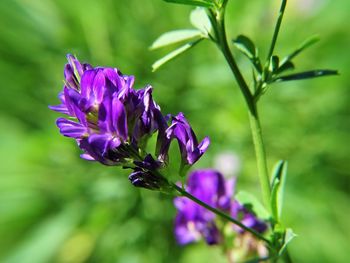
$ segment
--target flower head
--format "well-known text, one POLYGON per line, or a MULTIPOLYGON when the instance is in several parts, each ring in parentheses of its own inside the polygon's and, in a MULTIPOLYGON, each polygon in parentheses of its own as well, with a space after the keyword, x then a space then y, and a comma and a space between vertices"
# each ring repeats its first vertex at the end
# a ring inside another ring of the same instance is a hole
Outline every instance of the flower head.
MULTIPOLYGON (((247 210, 237 201, 232 199, 233 197, 235 181, 234 179, 225 180, 222 174, 214 170, 198 170, 191 173, 188 178, 188 183, 186 189, 190 194, 209 205, 230 214, 234 218, 239 219, 245 225, 252 228, 261 233, 265 231, 267 227, 265 223, 255 217, 255 215, 247 210)), ((210 245, 221 243, 223 240, 223 234, 219 229, 216 222, 216 215, 190 200, 184 197, 178 197, 173 201, 178 211, 175 221, 175 235, 178 243, 182 245, 204 239, 210 245)), ((239 234, 245 232, 240 228, 233 226, 231 229, 239 234)))
POLYGON ((134 151, 138 152, 138 144, 145 136, 149 136, 161 127, 163 130, 166 122, 160 111, 159 106, 152 100, 152 87, 149 86, 144 89, 138 90, 133 89, 134 77, 124 75, 116 68, 93 67, 88 64, 82 64, 73 55, 67 55, 69 64, 66 64, 64 72, 65 82, 63 90, 59 96, 61 104, 57 106, 50 106, 51 109, 68 115, 71 119, 61 118, 57 119, 57 125, 64 136, 75 138, 79 146, 84 152, 82 157, 89 160, 95 160, 107 165, 123 164, 130 157, 130 147, 134 151))

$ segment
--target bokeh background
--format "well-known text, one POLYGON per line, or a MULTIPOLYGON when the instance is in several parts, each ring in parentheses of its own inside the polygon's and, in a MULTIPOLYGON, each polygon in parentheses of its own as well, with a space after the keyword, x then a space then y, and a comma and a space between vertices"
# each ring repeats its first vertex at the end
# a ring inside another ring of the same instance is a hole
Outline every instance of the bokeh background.
MULTIPOLYGON (((79 159, 78 149, 73 141, 60 135, 54 123, 59 114, 48 111, 47 105, 58 104, 57 95, 63 85, 63 69, 66 53, 72 53, 94 65, 116 66, 125 74, 136 75, 136 86, 141 88, 150 82, 154 87, 154 95, 164 111, 170 113, 184 112, 201 138, 206 135, 211 136, 212 146, 196 167, 213 167, 217 158, 220 168, 225 168, 220 158, 234 154, 239 159, 238 188, 248 190, 259 196, 255 162, 247 115, 242 97, 222 57, 210 42, 205 42, 155 73, 151 73, 151 64, 167 51, 148 51, 152 41, 165 31, 191 27, 188 18, 191 7, 168 4, 160 0, 97 0, 0 0, 0 69, 1 77, 0 102, 0 261, 37 263, 54 262, 70 263, 89 262, 225 262, 219 248, 208 248, 201 243, 180 248, 175 242, 172 229, 175 212, 170 196, 134 188, 128 181, 126 172, 116 167, 107 167, 79 159)), ((320 34, 322 41, 296 59, 299 70, 318 68, 339 69, 341 76, 274 85, 262 100, 261 113, 270 169, 278 159, 288 159, 289 167, 285 201, 284 220, 298 235, 289 248, 295 262, 348 262, 350 238, 350 209, 349 205, 350 177, 349 143, 350 119, 350 33, 347 24, 350 7, 349 0, 294 0, 289 3, 276 51, 279 55, 286 55, 312 34, 320 34)), ((255 40, 263 57, 266 53, 280 1, 238 1, 230 0, 227 16, 228 34, 232 38, 243 32, 255 40)), ((240 64, 249 77, 249 64, 236 52, 240 64)), ((236 164, 228 170, 237 168, 236 164)))

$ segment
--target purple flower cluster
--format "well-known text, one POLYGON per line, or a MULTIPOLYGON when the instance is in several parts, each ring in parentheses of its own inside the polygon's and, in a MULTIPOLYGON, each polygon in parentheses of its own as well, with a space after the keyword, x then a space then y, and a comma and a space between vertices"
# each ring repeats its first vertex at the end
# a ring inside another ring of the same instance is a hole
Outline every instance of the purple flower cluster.
MULTIPOLYGON (((188 183, 186 189, 189 193, 212 207, 217 208, 231 215, 233 218, 238 219, 247 227, 252 228, 258 232, 262 233, 267 229, 267 225, 263 222, 256 218, 256 216, 237 201, 232 199, 235 183, 234 179, 225 180, 222 174, 214 170, 198 170, 191 173, 188 178, 188 183)), ((173 200, 178 211, 175 221, 175 235, 178 243, 183 245, 203 239, 210 245, 218 244, 223 241, 223 234, 218 227, 216 221, 216 215, 185 197, 178 197, 173 200)), ((244 232, 242 228, 232 225, 232 230, 239 234, 244 232)))
MULTIPOLYGON (((151 135, 158 131, 156 158, 157 165, 151 165, 154 170, 166 164, 169 147, 172 139, 177 139, 180 147, 183 165, 191 165, 198 160, 208 147, 210 141, 207 137, 199 144, 196 136, 182 113, 172 117, 172 123, 168 123, 170 117, 163 115, 160 108, 152 98, 152 86, 137 90, 133 88, 134 76, 123 75, 117 68, 99 67, 93 67, 88 64, 80 63, 73 55, 67 55, 68 61, 64 70, 65 83, 62 92, 58 95, 62 104, 49 107, 53 110, 68 115, 68 118, 59 118, 56 122, 61 134, 75 139, 79 146, 84 152, 81 157, 88 160, 94 160, 106 165, 134 165, 132 167, 138 176, 133 175, 130 180, 137 186, 146 187, 150 184, 140 183, 146 180, 141 176, 149 175, 146 167, 152 157, 146 158, 147 154, 144 153, 144 146, 151 135), (135 165, 135 160, 146 165, 135 165)), ((152 184, 153 189, 157 184, 152 184)))

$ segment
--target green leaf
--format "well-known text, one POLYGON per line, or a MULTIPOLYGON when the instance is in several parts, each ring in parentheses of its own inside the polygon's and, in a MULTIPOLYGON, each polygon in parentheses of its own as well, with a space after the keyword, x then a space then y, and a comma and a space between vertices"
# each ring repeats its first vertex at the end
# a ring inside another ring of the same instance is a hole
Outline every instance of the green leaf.
POLYGON ((338 75, 338 71, 334 70, 314 70, 310 71, 299 73, 288 75, 278 77, 273 79, 272 82, 290 81, 295 80, 301 80, 313 78, 321 77, 325 76, 338 75))
POLYGON ((252 208, 252 210, 258 217, 259 218, 268 220, 270 217, 269 213, 255 196, 249 193, 244 191, 239 191, 235 196, 236 200, 246 206, 251 206, 252 208))
POLYGON ((160 48, 174 44, 179 43, 183 41, 192 39, 197 37, 201 37, 202 35, 201 31, 194 29, 185 29, 181 30, 178 30, 167 32, 163 34, 153 42, 152 46, 150 47, 152 50, 160 48))
POLYGON ((279 255, 282 255, 283 252, 286 248, 289 243, 296 237, 298 236, 293 232, 291 228, 287 228, 285 232, 283 245, 280 250, 279 253, 279 255))
POLYGON ((273 187, 271 191, 271 208, 273 217, 276 222, 279 222, 280 220, 280 216, 279 203, 281 202, 278 197, 279 197, 279 190, 281 185, 281 181, 278 179, 276 179, 273 185, 273 187))
POLYGON ((286 57, 283 60, 281 64, 283 64, 287 62, 287 61, 291 61, 292 59, 298 55, 303 51, 309 47, 313 45, 319 41, 320 40, 318 36, 312 36, 301 44, 296 50, 286 57))
POLYGON ((190 17, 190 21, 193 26, 198 29, 202 32, 207 35, 211 32, 212 28, 212 25, 204 8, 197 7, 191 12, 190 17))
POLYGON ((251 59, 256 57, 257 55, 257 50, 252 40, 251 40, 247 37, 243 35, 239 35, 236 40, 233 40, 234 45, 243 53, 249 58, 251 59))
POLYGON ((279 67, 274 73, 277 75, 285 71, 292 70, 295 68, 294 64, 290 61, 288 61, 286 62, 279 66, 279 67))
POLYGON ((204 39, 202 38, 195 41, 188 43, 173 51, 168 54, 162 58, 156 61, 152 66, 152 70, 153 72, 155 71, 168 62, 172 60, 180 55, 186 51, 193 47, 200 42, 200 41, 204 39))
POLYGON ((281 180, 282 177, 285 176, 286 171, 284 170, 285 168, 286 170, 287 162, 283 160, 279 160, 275 165, 273 170, 271 179, 272 181, 271 183, 273 187, 273 185, 275 180, 277 179, 281 180))
POLYGON ((243 35, 239 35, 234 41, 233 39, 233 43, 239 51, 241 51, 244 55, 248 57, 248 58, 254 66, 259 73, 262 73, 262 66, 259 58, 258 57, 258 51, 255 45, 252 40, 247 37, 243 35))
POLYGON ((285 184, 287 172, 287 162, 285 161, 279 161, 275 166, 272 176, 271 191, 271 208, 273 217, 277 224, 280 220, 282 210, 284 186, 285 184))
POLYGON ((274 73, 279 67, 279 57, 277 56, 273 56, 271 57, 270 66, 270 71, 274 73))
POLYGON ((166 2, 181 4, 196 6, 209 7, 213 7, 214 5, 213 1, 209 0, 163 0, 166 2))

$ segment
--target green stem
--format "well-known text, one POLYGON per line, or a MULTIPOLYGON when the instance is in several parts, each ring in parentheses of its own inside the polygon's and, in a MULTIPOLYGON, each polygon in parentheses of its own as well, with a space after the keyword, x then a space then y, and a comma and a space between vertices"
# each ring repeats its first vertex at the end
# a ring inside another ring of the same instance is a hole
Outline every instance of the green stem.
POLYGON ((285 263, 293 263, 293 261, 290 255, 288 249, 287 251, 287 247, 284 252, 284 255, 283 255, 285 263))
POLYGON ((227 38, 226 36, 225 21, 224 17, 225 13, 225 9, 223 9, 215 15, 213 14, 216 18, 216 26, 215 24, 216 32, 217 44, 219 48, 222 52, 224 56, 230 67, 230 68, 234 75, 241 91, 244 97, 250 112, 254 114, 256 113, 256 109, 253 96, 243 76, 240 71, 236 62, 229 48, 227 38))
POLYGON ((233 223, 237 225, 243 229, 249 232, 261 240, 265 241, 268 245, 271 242, 266 238, 254 230, 250 228, 247 227, 239 221, 231 217, 225 213, 203 202, 180 187, 175 184, 173 184, 173 186, 182 196, 186 197, 201 206, 221 217, 227 220, 228 221, 233 223))
POLYGON ((266 207, 269 211, 271 210, 270 205, 270 194, 271 192, 269 176, 267 166, 266 158, 266 154, 263 140, 261 127, 260 122, 257 111, 255 115, 249 113, 250 124, 253 141, 256 157, 257 162, 258 174, 261 186, 264 203, 266 207))
POLYGON ((287 2, 287 0, 282 0, 282 1, 280 9, 279 14, 275 28, 271 44, 268 55, 267 60, 267 62, 269 62, 271 57, 273 54, 277 39, 281 25, 283 17, 287 2))
POLYGON ((260 124, 256 102, 256 101, 249 88, 242 74, 239 69, 235 60, 229 48, 227 39, 226 35, 224 17, 225 10, 221 10, 216 16, 216 24, 214 25, 216 34, 217 44, 224 56, 234 76, 245 99, 246 103, 248 107, 252 134, 257 162, 258 171, 262 192, 264 203, 267 209, 270 210, 270 187, 268 171, 267 167, 265 150, 262 137, 261 125, 260 124))

